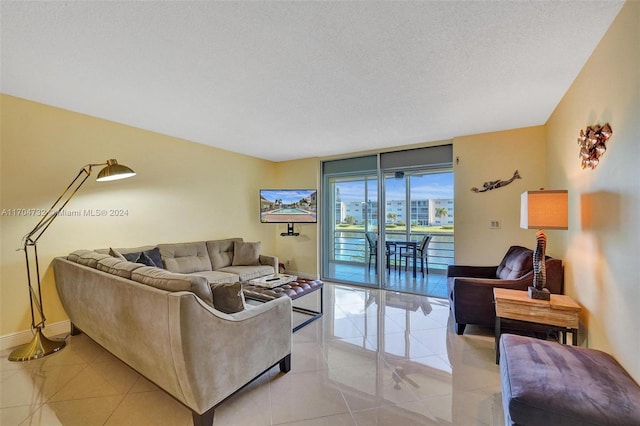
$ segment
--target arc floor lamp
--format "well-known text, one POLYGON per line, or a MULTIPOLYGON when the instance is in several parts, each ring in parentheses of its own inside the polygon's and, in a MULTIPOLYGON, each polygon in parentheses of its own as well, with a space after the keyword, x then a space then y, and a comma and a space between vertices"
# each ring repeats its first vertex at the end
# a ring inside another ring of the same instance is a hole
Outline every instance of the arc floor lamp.
POLYGON ((46 338, 43 333, 46 321, 42 301, 41 285, 37 249, 37 242, 75 194, 88 178, 96 166, 106 166, 98 174, 96 180, 100 182, 129 178, 137 174, 128 167, 120 164, 113 158, 104 163, 88 164, 81 168, 75 178, 47 211, 34 228, 23 237, 21 250, 24 250, 27 273, 27 280, 30 298, 31 322, 31 328, 34 335, 30 342, 17 348, 11 352, 8 359, 12 361, 28 361, 46 356, 63 349, 67 343, 63 340, 46 338), (36 284, 35 289, 32 280, 30 255, 33 251, 33 265, 36 278, 36 284))

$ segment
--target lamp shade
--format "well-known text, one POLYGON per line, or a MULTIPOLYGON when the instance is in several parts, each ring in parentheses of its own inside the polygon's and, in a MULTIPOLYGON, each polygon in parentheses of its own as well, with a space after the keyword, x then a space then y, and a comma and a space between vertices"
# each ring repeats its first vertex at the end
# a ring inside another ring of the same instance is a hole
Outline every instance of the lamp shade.
POLYGON ((521 204, 520 227, 524 229, 553 229, 564 230, 568 229, 568 190, 541 190, 539 191, 528 191, 521 194, 521 204))
POLYGON ((104 181, 108 181, 122 179, 130 177, 137 175, 133 170, 126 166, 119 164, 116 159, 111 159, 107 161, 107 166, 102 169, 97 176, 96 180, 100 182, 104 181))

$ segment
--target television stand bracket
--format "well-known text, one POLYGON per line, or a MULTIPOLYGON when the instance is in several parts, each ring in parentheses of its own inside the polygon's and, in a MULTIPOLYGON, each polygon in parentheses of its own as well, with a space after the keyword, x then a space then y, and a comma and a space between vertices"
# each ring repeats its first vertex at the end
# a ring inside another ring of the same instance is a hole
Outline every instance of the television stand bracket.
POLYGON ((301 234, 294 232, 294 224, 292 223, 288 223, 287 225, 287 229, 288 229, 286 233, 284 232, 279 235, 283 236, 298 236, 301 234))

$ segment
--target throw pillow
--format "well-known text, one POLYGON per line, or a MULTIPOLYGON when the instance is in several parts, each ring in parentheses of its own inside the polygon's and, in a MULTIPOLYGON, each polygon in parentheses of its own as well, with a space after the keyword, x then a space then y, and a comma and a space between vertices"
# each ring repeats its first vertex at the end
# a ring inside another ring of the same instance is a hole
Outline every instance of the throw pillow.
POLYGON ((116 250, 112 248, 110 248, 109 251, 109 255, 115 258, 117 258, 121 260, 127 260, 121 253, 116 250))
POLYGON ((229 314, 240 312, 245 309, 245 301, 240 282, 233 283, 215 284, 211 286, 213 297, 213 304, 216 310, 229 314))
POLYGON ((153 265, 147 265, 152 266, 164 269, 162 260, 159 249, 160 248, 156 248, 142 252, 137 252, 127 253, 123 254, 126 260, 138 263, 137 261, 141 253, 143 253, 147 256, 153 261, 153 265))
POLYGON ((147 266, 156 267, 156 266, 154 262, 145 252, 141 252, 139 256, 136 260, 135 263, 139 263, 143 264, 147 266))
POLYGON ((248 266, 259 265, 259 257, 261 242, 243 242, 235 241, 234 244, 234 251, 232 263, 232 266, 248 266))

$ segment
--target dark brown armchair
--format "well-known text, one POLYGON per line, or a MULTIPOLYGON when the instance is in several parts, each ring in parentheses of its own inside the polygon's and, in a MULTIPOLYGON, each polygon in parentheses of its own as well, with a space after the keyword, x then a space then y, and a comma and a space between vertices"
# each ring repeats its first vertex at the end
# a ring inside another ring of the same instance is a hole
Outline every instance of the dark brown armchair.
MULTIPOLYGON (((493 300, 493 287, 521 290, 526 290, 533 283, 533 251, 524 247, 516 246, 511 246, 498 266, 475 266, 449 265, 447 273, 447 283, 450 306, 455 322, 455 330, 458 335, 462 335, 467 324, 474 324, 494 327, 495 323, 495 310, 493 300)), ((563 267, 561 259, 554 259, 546 256, 546 273, 547 281, 546 286, 551 293, 562 294, 563 290, 563 267)))

